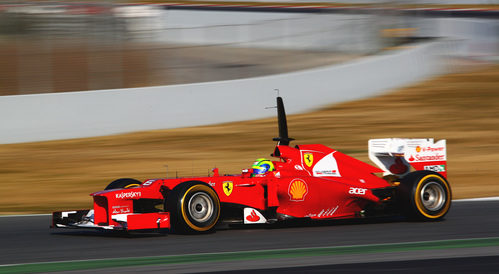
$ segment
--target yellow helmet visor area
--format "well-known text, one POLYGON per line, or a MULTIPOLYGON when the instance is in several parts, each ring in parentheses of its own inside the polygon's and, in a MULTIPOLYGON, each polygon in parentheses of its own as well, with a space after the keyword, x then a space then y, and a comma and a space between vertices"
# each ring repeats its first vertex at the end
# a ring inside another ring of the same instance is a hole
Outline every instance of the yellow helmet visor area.
POLYGON ((273 164, 270 160, 262 158, 259 159, 258 158, 252 166, 253 172, 252 174, 255 175, 260 174, 264 174, 267 172, 272 171, 275 169, 273 164))

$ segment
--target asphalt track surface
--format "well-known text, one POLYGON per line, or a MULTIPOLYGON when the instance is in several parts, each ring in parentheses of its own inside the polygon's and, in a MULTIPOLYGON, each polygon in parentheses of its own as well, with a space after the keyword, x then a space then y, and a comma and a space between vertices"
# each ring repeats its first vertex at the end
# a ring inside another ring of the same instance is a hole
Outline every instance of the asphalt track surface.
MULTIPOLYGON (((306 272, 321 273, 333 271, 352 272, 365 272, 366 268, 373 272, 392 271, 407 271, 411 272, 456 270, 460 272, 492 272, 499 268, 499 201, 462 201, 453 203, 451 210, 442 222, 412 222, 399 218, 388 218, 367 220, 323 222, 311 224, 291 223, 286 227, 247 227, 219 230, 215 233, 202 235, 159 235, 154 233, 129 235, 87 230, 49 230, 50 216, 0 217, 0 273, 13 271, 3 265, 36 263, 30 271, 35 271, 40 262, 78 261, 82 263, 95 264, 95 259, 104 259, 160 256, 159 260, 173 255, 182 255, 175 264, 145 263, 122 267, 118 261, 99 270, 108 273, 131 273, 140 271, 155 272, 194 272, 249 271, 257 269, 263 272, 290 273, 306 272), (269 257, 262 256, 261 252, 269 252, 269 257), (218 259, 206 259, 207 255, 218 259), (327 254, 319 250, 329 250, 327 254), (247 255, 247 259, 240 258, 247 255)), ((96 270, 75 267, 77 273, 90 273, 96 270)))

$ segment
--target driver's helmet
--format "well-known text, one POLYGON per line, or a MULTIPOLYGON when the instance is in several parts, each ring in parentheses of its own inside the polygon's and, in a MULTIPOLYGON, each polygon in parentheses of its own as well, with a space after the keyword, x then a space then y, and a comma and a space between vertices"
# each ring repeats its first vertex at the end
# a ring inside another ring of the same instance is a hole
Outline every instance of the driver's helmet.
POLYGON ((253 164, 251 168, 252 168, 252 176, 255 176, 262 175, 268 172, 275 170, 273 163, 269 160, 264 158, 258 158, 253 164))

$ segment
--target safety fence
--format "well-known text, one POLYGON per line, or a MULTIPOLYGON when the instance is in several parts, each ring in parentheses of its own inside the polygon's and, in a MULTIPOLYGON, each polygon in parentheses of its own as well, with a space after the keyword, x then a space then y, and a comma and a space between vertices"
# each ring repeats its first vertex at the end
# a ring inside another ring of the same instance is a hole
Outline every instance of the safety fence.
POLYGON ((309 111, 326 105, 375 95, 385 91, 415 82, 445 71, 441 57, 443 52, 449 51, 449 44, 444 41, 436 41, 427 43, 411 45, 409 49, 395 51, 394 53, 372 56, 347 63, 297 72, 261 77, 225 81, 141 88, 12 96, 0 96, 0 103, 0 132, 0 143, 13 143, 107 135, 135 131, 184 127, 271 117, 275 115, 275 110, 267 109, 275 104, 276 88, 285 99, 287 111, 291 114, 309 111))

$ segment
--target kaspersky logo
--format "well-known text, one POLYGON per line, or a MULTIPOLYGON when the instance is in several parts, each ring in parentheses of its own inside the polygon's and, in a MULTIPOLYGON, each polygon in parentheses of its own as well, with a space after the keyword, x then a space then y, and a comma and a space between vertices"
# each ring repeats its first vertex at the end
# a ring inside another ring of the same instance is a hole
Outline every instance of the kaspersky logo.
POLYGON ((140 198, 141 196, 141 192, 137 192, 133 191, 135 192, 123 192, 115 194, 115 198, 118 199, 129 199, 140 198))

